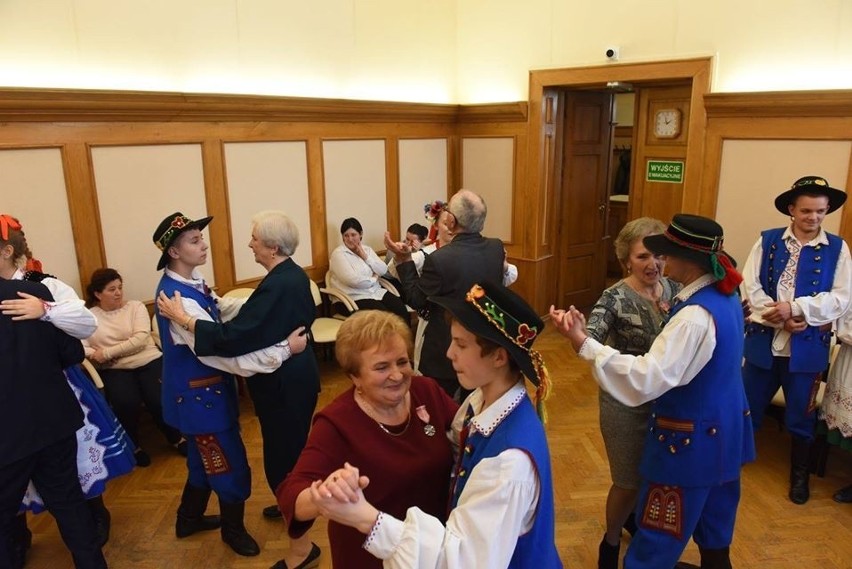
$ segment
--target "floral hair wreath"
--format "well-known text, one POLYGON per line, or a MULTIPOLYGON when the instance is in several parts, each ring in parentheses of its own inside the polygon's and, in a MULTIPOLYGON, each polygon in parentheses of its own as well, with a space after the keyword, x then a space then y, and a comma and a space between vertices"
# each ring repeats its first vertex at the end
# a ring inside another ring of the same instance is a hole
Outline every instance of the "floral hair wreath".
POLYGON ((441 212, 446 206, 446 202, 439 200, 435 200, 434 202, 425 204, 424 207, 425 219, 427 219, 431 224, 435 224, 441 212))

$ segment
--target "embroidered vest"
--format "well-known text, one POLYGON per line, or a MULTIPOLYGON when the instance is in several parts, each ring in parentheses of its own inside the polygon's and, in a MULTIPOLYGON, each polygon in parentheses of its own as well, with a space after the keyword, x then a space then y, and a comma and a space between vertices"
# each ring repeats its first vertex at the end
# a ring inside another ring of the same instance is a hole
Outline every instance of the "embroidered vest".
POLYGON ((516 547, 508 569, 549 569, 563 567, 554 544, 554 505, 550 457, 544 429, 528 397, 524 397, 518 405, 496 428, 488 438, 478 432, 469 437, 464 448, 458 450, 462 454, 461 469, 457 480, 454 494, 451 498, 451 508, 455 508, 471 471, 482 459, 498 456, 502 451, 512 448, 521 450, 528 454, 537 472, 540 490, 535 520, 530 531, 518 537, 516 547))
MULTIPOLYGON (((201 434, 221 432, 238 425, 238 403, 234 378, 229 374, 203 364, 187 345, 175 345, 169 332, 170 321, 157 312, 156 316, 160 332, 163 355, 163 373, 162 392, 163 416, 166 423, 178 429, 185 434, 201 434)), ((175 291, 180 291, 182 297, 194 300, 213 317, 214 321, 219 321, 218 307, 212 297, 197 290, 164 274, 159 283, 156 296, 162 291, 169 297, 174 296, 175 291)))
POLYGON ((739 478, 742 464, 754 460, 755 455, 752 425, 741 374, 743 320, 741 307, 736 295, 724 295, 711 285, 699 291, 672 309, 672 316, 688 305, 698 304, 710 312, 716 331, 716 346, 710 360, 689 384, 673 388, 658 398, 654 403, 640 469, 643 477, 652 482, 685 487, 697 487, 718 485, 739 478))
MULTIPOLYGON (((795 297, 812 296, 831 290, 843 241, 839 237, 827 233, 829 244, 802 247, 796 268, 795 283, 795 297)), ((831 331, 821 332, 818 327, 808 326, 803 332, 791 335, 789 368, 791 372, 821 372, 828 365, 831 331)), ((762 231, 762 246, 763 252, 759 276, 762 288, 771 298, 776 299, 778 281, 788 262, 790 254, 783 239, 784 227, 762 231)), ((764 369, 771 369, 773 357, 771 345, 776 329, 750 322, 745 329, 745 358, 750 363, 764 369)))

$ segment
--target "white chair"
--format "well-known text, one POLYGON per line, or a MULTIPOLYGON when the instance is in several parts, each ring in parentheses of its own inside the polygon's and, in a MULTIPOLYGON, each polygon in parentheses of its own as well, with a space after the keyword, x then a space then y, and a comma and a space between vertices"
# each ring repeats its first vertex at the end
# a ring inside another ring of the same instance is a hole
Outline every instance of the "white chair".
POLYGON ((334 289, 326 288, 320 288, 312 279, 310 282, 311 291, 315 305, 318 310, 318 314, 311 327, 311 335, 315 344, 322 346, 324 351, 336 341, 337 334, 344 320, 338 318, 324 316, 323 304, 323 294, 334 299, 347 308, 350 314, 358 310, 358 307, 345 295, 334 289))
POLYGON ((156 314, 152 316, 151 323, 152 337, 154 341, 158 348, 162 350, 162 346, 161 341, 156 314))
POLYGON ((358 307, 353 299, 343 291, 332 286, 330 278, 331 270, 326 272, 324 279, 325 286, 322 290, 326 292, 330 298, 331 306, 334 309, 342 309, 343 312, 332 310, 331 315, 334 319, 344 320, 352 313, 358 309, 358 307))
POLYGON ((98 389, 104 389, 104 384, 101 377, 92 363, 86 358, 83 359, 82 366, 83 368, 89 376, 92 381, 98 389))
POLYGON ((255 288, 245 287, 239 287, 230 290, 223 295, 224 298, 247 298, 254 292, 255 288))

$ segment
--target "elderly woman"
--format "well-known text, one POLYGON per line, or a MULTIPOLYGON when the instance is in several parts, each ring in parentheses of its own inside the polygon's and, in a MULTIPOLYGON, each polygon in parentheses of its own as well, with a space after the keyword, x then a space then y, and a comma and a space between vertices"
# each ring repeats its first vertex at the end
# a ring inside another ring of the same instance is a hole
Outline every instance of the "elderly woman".
POLYGON ((402 300, 382 287, 378 279, 388 273, 388 267, 376 254, 372 248, 362 243, 363 228, 356 218, 346 218, 341 225, 341 232, 343 243, 332 252, 330 259, 329 285, 342 291, 352 298, 359 308, 389 311, 408 321, 408 312, 402 300))
MULTIPOLYGON (((665 262, 642 244, 645 236, 663 233, 665 226, 660 220, 644 217, 626 223, 614 242, 617 257, 628 275, 606 290, 593 308, 588 321, 588 336, 623 353, 642 355, 648 352, 653 341, 660 332, 671 302, 682 286, 662 276, 665 262)), ((606 501, 606 533, 599 547, 599 569, 617 569, 622 526, 631 533, 635 533, 635 522, 631 513, 635 507, 640 481, 639 466, 652 403, 646 403, 637 407, 629 407, 619 402, 602 388, 599 393, 600 425, 610 467, 612 482, 606 501)))
MULTIPOLYGON (((299 328, 309 329, 315 318, 315 307, 308 276, 292 259, 299 241, 297 226, 281 211, 265 211, 253 216, 250 246, 256 262, 269 271, 234 318, 224 323, 196 320, 187 315, 180 302, 162 295, 157 299, 160 313, 195 333, 195 353, 199 356, 215 355, 233 357, 276 344, 299 328)), ((294 466, 306 442, 319 391, 319 370, 313 350, 309 344, 301 353, 294 352, 275 372, 252 375, 246 381, 260 424, 263 443, 264 468, 268 484, 273 493, 294 466)), ((291 540, 291 554, 306 556, 312 551, 310 539, 303 537, 291 540)), ((266 518, 280 516, 277 506, 271 506, 263 511, 266 518)))
MULTIPOLYGON (((447 435, 457 406, 432 379, 413 375, 410 359, 411 331, 405 323, 387 312, 359 311, 348 318, 340 328, 335 347, 337 360, 354 384, 316 415, 308 442, 295 468, 277 491, 279 505, 289 523, 289 535, 298 537, 306 533, 320 512, 310 499, 310 486, 315 480, 330 477, 347 461, 358 465, 372 483, 363 491, 372 504, 400 518, 408 508, 416 506, 441 520, 446 519, 448 489, 453 458, 447 435)), ((363 549, 364 536, 354 529, 329 521, 328 530, 334 567, 381 568, 383 563, 363 549)), ((287 558, 274 568, 313 567, 307 559, 287 558)))
MULTIPOLYGON (((133 448, 124 430, 95 386, 77 365, 65 369, 65 375, 84 411, 84 425, 77 432, 78 446, 77 461, 80 483, 95 520, 98 543, 103 546, 109 539, 111 516, 102 498, 108 480, 131 471, 134 465, 133 448)), ((0 305, 3 313, 19 319, 44 319, 62 331, 78 339, 87 338, 97 329, 97 320, 70 286, 57 278, 37 270, 21 270, 25 267, 41 267, 41 263, 34 258, 19 220, 9 215, 0 214, 0 278, 25 280, 43 283, 54 297, 52 303, 23 293, 20 299, 3 301, 0 305)), ((13 529, 15 555, 22 565, 31 538, 24 515, 19 515, 13 529)), ((45 510, 45 504, 31 483, 24 498, 23 507, 37 513, 45 510)))
POLYGON ((185 456, 187 443, 178 430, 164 423, 161 400, 162 355, 154 343, 151 333, 151 322, 145 305, 137 300, 125 300, 123 296, 123 282, 120 274, 112 267, 94 270, 87 288, 87 305, 98 320, 98 327, 94 334, 84 341, 87 358, 94 362, 104 383, 106 395, 116 414, 136 447, 136 459, 139 466, 148 466, 151 460, 140 444, 138 429, 140 406, 144 405, 169 443, 185 456))

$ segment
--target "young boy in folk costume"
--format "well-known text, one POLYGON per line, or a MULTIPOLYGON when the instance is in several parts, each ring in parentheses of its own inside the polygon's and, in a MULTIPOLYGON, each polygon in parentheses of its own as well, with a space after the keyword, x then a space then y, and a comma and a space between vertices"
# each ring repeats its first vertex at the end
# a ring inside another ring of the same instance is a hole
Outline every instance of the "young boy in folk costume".
POLYGON ((404 522, 380 512, 365 500, 360 488, 369 483, 353 466, 346 465, 347 475, 331 477, 312 486, 312 498, 325 516, 356 528, 369 536, 363 547, 384 561, 385 568, 443 568, 498 567, 548 569, 562 568, 554 542, 554 509, 550 459, 544 428, 524 385, 524 376, 535 385, 539 411, 549 389, 549 379, 541 357, 531 346, 544 325, 526 301, 500 284, 474 285, 464 298, 430 297, 447 311, 451 324, 451 342, 447 354, 464 388, 474 390, 461 407, 453 423, 452 438, 460 444, 450 499, 451 510, 446 526, 417 508, 409 509, 404 522))

